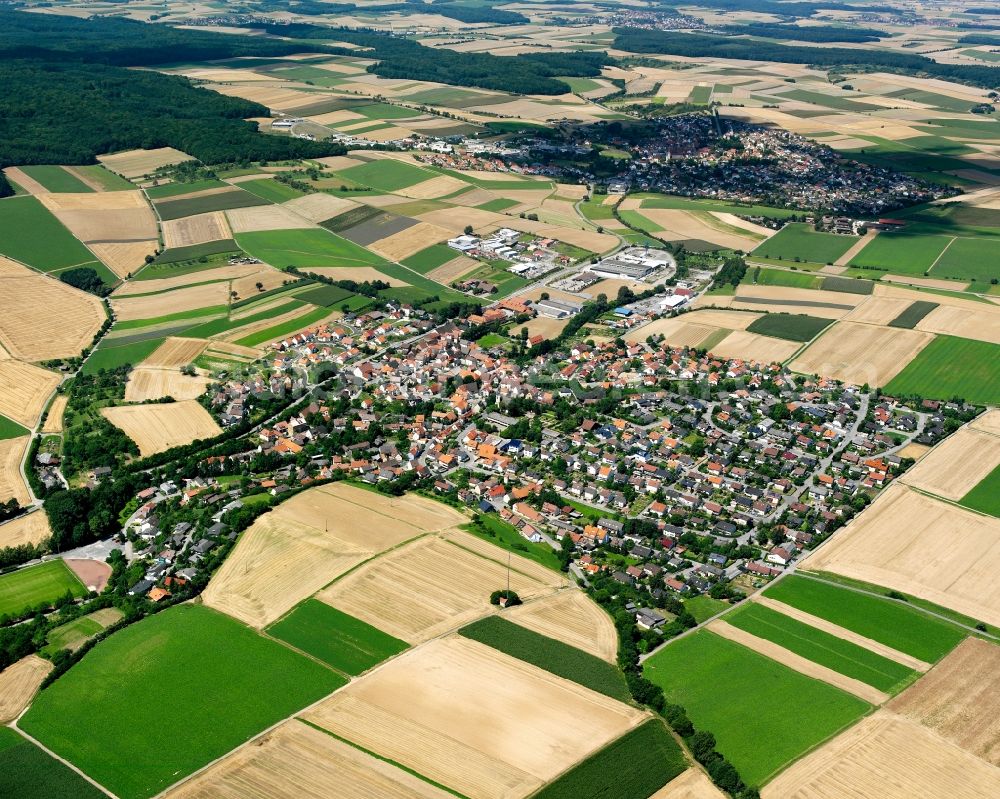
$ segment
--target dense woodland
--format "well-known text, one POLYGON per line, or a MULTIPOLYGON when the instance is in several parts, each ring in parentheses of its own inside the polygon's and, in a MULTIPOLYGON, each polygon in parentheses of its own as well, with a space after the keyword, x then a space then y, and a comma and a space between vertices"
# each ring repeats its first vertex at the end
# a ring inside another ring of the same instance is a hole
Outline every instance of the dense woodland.
POLYGON ((886 32, 869 28, 826 25, 800 26, 786 24, 750 23, 742 25, 729 25, 721 29, 727 33, 738 35, 745 35, 783 40, 793 40, 820 43, 870 43, 889 36, 886 32))
POLYGON ((1000 67, 958 64, 941 64, 921 55, 871 49, 852 48, 796 46, 714 34, 658 31, 617 27, 614 48, 637 53, 650 53, 707 58, 725 58, 816 65, 824 68, 850 66, 925 75, 990 88, 1000 86, 1000 67))

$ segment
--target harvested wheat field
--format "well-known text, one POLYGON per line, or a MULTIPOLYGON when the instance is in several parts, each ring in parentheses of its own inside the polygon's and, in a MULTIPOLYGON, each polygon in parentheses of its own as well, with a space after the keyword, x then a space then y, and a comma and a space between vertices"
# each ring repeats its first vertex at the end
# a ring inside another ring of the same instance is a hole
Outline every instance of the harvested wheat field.
POLYGON ((809 570, 828 571, 911 594, 992 624, 1000 624, 1000 582, 995 578, 1000 566, 1000 519, 981 515, 930 497, 898 483, 885 490, 871 506, 806 561, 809 570))
POLYGON ((219 282, 180 288, 162 293, 134 297, 114 295, 111 302, 116 318, 120 321, 154 318, 204 308, 226 305, 229 299, 229 288, 227 282, 219 282))
POLYGON ((748 252, 756 247, 764 237, 758 234, 741 234, 739 229, 731 229, 724 223, 707 214, 703 216, 685 210, 651 209, 643 209, 640 213, 659 228, 661 237, 670 240, 696 239, 713 243, 726 248, 748 252))
POLYGON ((912 443, 905 446, 896 453, 902 458, 909 458, 914 460, 918 460, 926 454, 931 448, 927 445, 912 443))
POLYGON ((147 405, 110 407, 101 409, 102 415, 126 433, 138 446, 142 456, 154 454, 201 439, 211 438, 221 433, 221 429, 209 413, 195 400, 186 400, 181 402, 147 405))
POLYGON ((118 192, 50 194, 38 196, 39 201, 49 209, 77 238, 86 243, 97 242, 145 242, 159 239, 156 218, 144 194, 139 191, 120 191, 118 192))
POLYGON ((177 368, 188 364, 200 355, 209 342, 205 339, 174 337, 169 337, 139 365, 144 367, 177 368))
POLYGON ((883 709, 868 717, 791 766, 761 790, 762 799, 927 799, 946 796, 950 799, 984 799, 1000 795, 1000 770, 947 741, 921 725, 883 709))
POLYGON ((0 722, 5 724, 17 718, 33 698, 43 680, 52 669, 52 662, 33 654, 21 659, 0 673, 0 722))
POLYGON ((399 189, 396 193, 415 199, 435 199, 455 193, 470 185, 459 179, 451 176, 441 175, 405 188, 399 189))
POLYGON ((418 219, 441 227, 453 234, 461 233, 467 225, 471 225, 477 232, 482 232, 500 225, 506 225, 510 220, 502 215, 493 212, 475 208, 465 208, 458 212, 451 208, 443 208, 418 215, 418 219))
POLYGON ((558 225, 553 225, 515 217, 504 217, 497 223, 497 227, 503 226, 549 238, 575 246, 594 253, 603 253, 613 249, 619 244, 619 239, 615 236, 589 229, 580 229, 558 225))
POLYGON ((164 221, 162 225, 162 230, 165 248, 184 247, 214 241, 228 239, 232 236, 225 214, 221 210, 197 215, 164 221))
POLYGON ((104 242, 91 242, 87 244, 91 251, 120 278, 124 279, 137 272, 145 263, 146 257, 155 253, 159 242, 155 238, 146 241, 104 242))
POLYGON ((139 280, 126 283, 114 291, 113 298, 118 299, 138 294, 151 294, 175 290, 197 283, 204 283, 208 281, 222 281, 241 277, 259 272, 263 268, 261 264, 235 264, 220 266, 193 273, 183 274, 173 277, 150 280, 139 280))
POLYGON ((833 378, 856 385, 884 386, 904 368, 933 338, 932 334, 914 330, 884 327, 841 321, 829 328, 789 365, 793 371, 833 378))
POLYGON ((304 715, 307 720, 377 754, 413 770, 472 799, 505 799, 525 796, 648 717, 644 713, 466 638, 448 637, 408 652, 330 696, 304 715))
MULTIPOLYGON (((657 333, 651 335, 663 335, 665 342, 673 346, 684 347, 698 347, 721 329, 686 321, 684 317, 677 317, 672 319, 660 320, 653 323, 658 328, 657 333), (670 324, 659 324, 666 321, 670 324)), ((631 330, 624 337, 625 341, 634 342, 643 341, 650 333, 646 332, 650 326, 645 326, 640 328, 631 330)))
POLYGON ((76 356, 90 344, 106 318, 103 304, 96 296, 80 291, 54 278, 23 271, 4 270, 0 277, 0 345, 14 357, 29 361, 37 361, 76 356))
POLYGON ((30 440, 28 436, 0 440, 0 503, 15 498, 19 505, 26 506, 30 504, 31 498, 28 489, 21 476, 20 467, 23 456, 30 440))
POLYGON ((618 645, 617 634, 611 617, 585 594, 577 590, 565 590, 551 596, 505 611, 505 618, 521 626, 570 645, 610 662, 615 662, 618 645))
POLYGON ((964 307, 941 305, 917 323, 916 328, 919 330, 1000 344, 1000 306, 989 309, 984 306, 984 310, 975 310, 964 307))
POLYGON ((2 170, 6 177, 18 185, 30 194, 35 195, 48 193, 48 189, 25 172, 18 167, 9 167, 2 170))
POLYGON ((374 267, 309 267, 302 270, 309 273, 313 273, 329 277, 335 280, 350 280, 361 282, 378 280, 387 283, 393 287, 409 286, 410 284, 398 278, 392 277, 383 273, 374 267))
POLYGON ((986 432, 1000 435, 1000 410, 992 409, 987 411, 969 423, 969 427, 986 432))
MULTIPOLYGON (((318 307, 307 303, 288 312, 245 324, 240 327, 228 330, 213 337, 220 340, 237 341, 258 332, 269 329, 277 325, 281 325, 287 322, 291 322, 314 311, 318 307)), ((340 312, 331 312, 331 315, 320 321, 325 321, 331 318, 339 318, 340 312)), ((261 342, 262 346, 266 346, 267 342, 261 342)), ((284 335, 278 337, 284 338, 284 335)))
POLYGON ((234 279, 231 284, 231 290, 236 292, 237 297, 249 297, 262 291, 268 291, 294 279, 284 272, 269 266, 261 264, 258 272, 234 279), (258 288, 257 283, 261 284, 262 288, 258 288))
POLYGON ((902 481, 916 488, 957 502, 986 477, 1000 462, 1000 436, 988 433, 966 426, 938 444, 917 464, 901 477, 902 481))
POLYGON ((624 337, 627 342, 644 341, 647 337, 660 335, 672 331, 680 324, 691 324, 719 329, 738 330, 744 330, 758 318, 759 314, 742 311, 711 309, 705 309, 681 314, 677 317, 660 319, 630 331, 624 337))
POLYGON ((869 298, 862 295, 855 295, 847 293, 764 285, 742 285, 736 288, 736 295, 731 298, 731 307, 757 311, 797 313, 832 319, 839 319, 847 315, 859 304, 869 298))
MULTIPOLYGON (((445 537, 429 536, 379 557, 320 592, 317 598, 411 644, 421 642, 471 622, 491 611, 489 598, 492 591, 507 585, 507 558, 505 552, 488 544, 484 553, 479 540, 467 534, 445 537)), ((510 586, 523 599, 543 596, 564 582, 555 573, 540 574, 538 565, 519 557, 512 560, 510 586)))
POLYGON ((307 229, 316 227, 313 223, 281 205, 262 205, 243 208, 237 208, 226 211, 227 218, 234 234, 263 231, 301 229, 307 229))
POLYGON ((558 337, 569 321, 569 319, 556 319, 549 317, 543 317, 539 316, 532 319, 522 325, 516 326, 513 330, 514 334, 519 333, 522 328, 527 328, 529 339, 537 336, 541 336, 545 339, 550 339, 558 337))
POLYGON ((63 417, 68 400, 68 395, 61 394, 56 396, 50 405, 47 413, 45 421, 41 429, 41 433, 61 433, 63 429, 63 417))
POLYGON ((708 624, 707 629, 714 633, 784 665, 793 670, 847 692, 875 705, 880 705, 889 699, 889 695, 861 681, 844 675, 834 670, 799 655, 786 648, 766 639, 756 636, 730 624, 722 619, 718 619, 708 624))
POLYGON ((39 510, 21 515, 0 525, 0 549, 28 544, 36 545, 44 541, 52 535, 46 512, 39 510))
POLYGON ((791 357, 801 346, 800 342, 789 341, 740 330, 736 330, 731 333, 720 342, 709 348, 714 355, 726 358, 739 358, 760 363, 780 363, 791 357))
POLYGON ((134 150, 98 156, 98 161, 110 170, 128 178, 141 177, 152 172, 161 167, 193 160, 191 156, 173 148, 167 147, 150 150, 134 150))
POLYGON ((895 319, 912 304, 909 300, 897 298, 871 296, 844 317, 845 321, 876 325, 886 325, 895 319))
POLYGON ((444 285, 448 285, 453 281, 457 280, 467 273, 480 267, 480 263, 466 256, 457 256, 431 271, 426 274, 427 278, 435 281, 444 285))
POLYGON ((358 206, 360 204, 351 200, 320 192, 317 192, 293 199, 282 204, 285 208, 314 223, 321 223, 358 206))
POLYGON ((424 222, 419 223, 400 232, 375 242, 368 246, 369 249, 392 261, 400 261, 432 245, 446 240, 451 235, 449 231, 432 224, 424 222))
POLYGON ((726 795, 716 788, 709 777, 700 768, 692 767, 684 772, 654 794, 648 799, 726 799, 726 795))
POLYGON ((889 703, 888 709, 926 726, 956 745, 996 766, 1000 766, 1000 659, 1000 646, 970 636, 944 658, 934 669, 889 703))
POLYGON ((464 517, 447 507, 413 495, 390 498, 341 483, 311 489, 292 498, 256 521, 241 539, 203 594, 206 603, 255 627, 263 627, 352 567, 369 557, 420 535, 430 529, 440 529, 464 522, 464 517))
POLYGON ((452 799, 452 795, 386 762, 373 757, 294 718, 243 746, 178 787, 165 794, 165 799, 329 799, 334 796, 355 799, 452 799))
POLYGON ((141 402, 172 397, 175 401, 194 400, 204 394, 211 381, 208 377, 184 375, 177 369, 143 368, 134 368, 130 374, 126 385, 125 402, 141 402))
POLYGON ((47 404, 52 393, 62 380, 53 372, 25 363, 13 360, 0 361, 0 414, 9 418, 30 429, 36 425, 42 411, 47 404))

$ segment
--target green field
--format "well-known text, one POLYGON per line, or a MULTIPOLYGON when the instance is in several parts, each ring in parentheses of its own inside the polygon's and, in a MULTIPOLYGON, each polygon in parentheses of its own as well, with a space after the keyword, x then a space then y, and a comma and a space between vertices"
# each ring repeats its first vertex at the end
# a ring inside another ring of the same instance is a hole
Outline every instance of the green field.
POLYGON ((970 238, 956 238, 939 259, 931 271, 932 277, 966 280, 974 280, 980 284, 989 284, 990 280, 1000 277, 1000 239, 970 238))
POLYGON ((152 200, 164 199, 180 195, 194 193, 205 190, 225 187, 229 185, 220 180, 212 179, 203 179, 198 181, 174 183, 169 183, 159 186, 150 187, 145 190, 148 197, 152 200))
POLYGON ((78 618, 57 627, 49 632, 46 638, 46 645, 41 651, 45 654, 50 656, 65 648, 75 649, 105 628, 120 619, 122 615, 120 611, 111 608, 101 610, 78 618))
POLYGON ((321 285, 314 288, 310 288, 296 295, 296 299, 309 303, 325 307, 338 306, 347 301, 354 296, 351 292, 338 286, 330 285, 321 285))
POLYGON ((23 729, 124 799, 144 799, 231 750, 262 730, 345 684, 345 680, 333 671, 204 606, 182 604, 130 626, 101 642, 68 672, 41 693, 20 723, 23 729), (153 728, 178 723, 175 734, 153 728))
POLYGON ((499 615, 491 615, 463 628, 458 632, 463 636, 477 641, 564 678, 621 701, 629 702, 630 694, 621 671, 614 665, 565 643, 552 639, 507 620, 499 615))
POLYGON ((683 602, 685 608, 695 619, 699 624, 724 610, 730 606, 727 603, 714 599, 706 594, 684 599, 683 602))
POLYGON ((158 347, 164 341, 166 337, 160 337, 118 346, 106 346, 107 339, 88 357, 81 370, 83 374, 95 374, 102 369, 112 369, 127 364, 135 365, 142 361, 158 347))
POLYGON ((378 266, 385 263, 383 259, 362 247, 323 229, 295 229, 255 232, 238 234, 237 241, 240 247, 251 255, 280 269, 292 266, 304 269, 312 267, 363 266, 378 266))
POLYGON ((488 333, 477 340, 477 344, 482 348, 487 349, 509 343, 509 340, 504 336, 494 333, 488 333))
POLYGON ((927 272, 952 240, 952 238, 944 235, 914 235, 904 232, 881 232, 848 263, 853 267, 866 267, 906 275, 922 275, 927 272))
POLYGON ((50 165, 37 165, 35 166, 22 166, 21 170, 42 185, 47 191, 55 193, 94 193, 93 189, 76 176, 60 166, 50 165))
POLYGON ((100 184, 105 191, 112 191, 133 190, 137 187, 127 180, 99 165, 74 166, 75 171, 84 175, 89 179, 100 184))
POLYGON ((867 703, 828 685, 803 675, 746 648, 707 631, 699 631, 669 644, 644 663, 644 676, 663 688, 668 701, 682 705, 696 728, 712 732, 717 740, 717 748, 735 767, 748 785, 760 785, 791 761, 852 723, 871 708, 867 703))
POLYGON ((197 195, 180 199, 174 199, 160 200, 155 203, 156 210, 161 219, 166 221, 209 212, 264 205, 269 203, 265 200, 251 193, 237 188, 231 188, 230 190, 197 195))
POLYGON ((875 284, 872 280, 866 279, 859 279, 841 276, 829 276, 822 279, 820 287, 822 290, 863 295, 871 295, 874 291, 875 284))
POLYGON ((964 638, 962 630, 945 621, 937 619, 892 600, 855 591, 805 576, 791 575, 775 583, 764 591, 765 596, 819 617, 917 658, 932 663, 944 656, 964 638))
POLYGON ((80 265, 91 265, 97 262, 91 252, 68 231, 36 198, 29 196, 6 198, 0 202, 0 254, 22 262, 43 271, 52 271, 80 265))
POLYGON ((779 286, 809 289, 818 289, 822 285, 823 277, 807 272, 762 268, 748 270, 745 277, 745 282, 758 285, 779 286))
POLYGON ((395 638, 360 620, 315 599, 307 599, 287 615, 267 628, 269 634, 319 659, 345 674, 358 675, 388 658, 408 649, 407 643, 395 638))
POLYGON ((831 324, 831 320, 802 314, 769 313, 754 320, 747 328, 748 332, 794 341, 803 342, 811 340, 831 324))
POLYGON ((811 626, 757 603, 747 603, 724 618, 727 622, 751 634, 775 643, 808 659, 891 694, 896 693, 908 684, 917 674, 914 670, 862 647, 811 626))
POLYGON ((0 414, 0 440, 21 437, 29 434, 30 431, 14 421, 0 414))
POLYGON ((391 192, 417 184, 435 177, 434 173, 408 163, 391 159, 379 159, 367 163, 349 167, 336 173, 358 183, 387 192, 391 192))
POLYGON ((303 196, 304 192, 271 178, 262 178, 257 180, 245 181, 238 184, 240 188, 272 203, 282 203, 303 196))
POLYGON ((8 727, 0 727, 0 797, 7 799, 53 799, 57 797, 68 799, 105 799, 106 795, 66 766, 8 727))
POLYGON ((295 318, 246 336, 235 341, 238 345, 251 347, 273 339, 289 335, 317 323, 331 314, 330 308, 321 307, 295 318))
POLYGON ((25 568, 0 576, 0 617, 7 615, 17 617, 27 610, 39 605, 48 606, 69 592, 76 597, 81 597, 87 594, 86 588, 61 558, 25 568))
POLYGON ((685 756, 660 719, 650 719, 581 762, 533 795, 531 799, 646 799, 688 768, 685 756))
POLYGON ((394 105, 387 103, 372 103, 353 107, 351 110, 371 119, 405 119, 420 116, 420 112, 410 108, 394 105))
POLYGON ((960 500, 960 505, 1000 518, 1000 466, 997 466, 981 481, 975 486, 960 500))
POLYGON ((887 324, 891 327, 908 329, 912 329, 925 317, 933 310, 939 307, 938 303, 927 301, 915 301, 906 308, 896 317, 887 324))
POLYGON ((709 199, 691 198, 669 195, 651 194, 643 193, 635 196, 642 200, 641 207, 651 209, 666 209, 711 211, 731 213, 742 216, 763 216, 778 219, 784 219, 801 212, 790 209, 785 209, 767 206, 751 205, 743 205, 731 202, 709 199))
POLYGON ((485 210, 499 213, 504 211, 519 204, 517 201, 503 198, 497 198, 477 206, 475 207, 485 210))
POLYGON ((762 243, 753 251, 754 255, 794 262, 796 258, 808 262, 824 264, 833 263, 857 243, 859 237, 817 232, 809 225, 802 223, 790 223, 773 236, 762 243))
POLYGON ((402 264, 422 274, 429 272, 457 257, 459 253, 446 245, 442 244, 435 244, 403 260, 402 264))
POLYGON ((1000 404, 1000 371, 995 367, 1000 361, 1000 345, 950 336, 938 335, 884 387, 888 394, 916 394, 924 397, 945 400, 960 397, 971 403, 993 405, 1000 404))

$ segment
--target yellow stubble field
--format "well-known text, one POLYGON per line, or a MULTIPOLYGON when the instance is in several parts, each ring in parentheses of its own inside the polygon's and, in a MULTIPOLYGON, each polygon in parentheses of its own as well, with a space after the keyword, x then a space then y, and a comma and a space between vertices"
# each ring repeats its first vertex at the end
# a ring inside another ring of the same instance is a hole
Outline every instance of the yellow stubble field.
POLYGON ((209 413, 196 400, 185 400, 172 403, 110 407, 101 409, 102 415, 119 428, 137 444, 142 456, 150 455, 200 439, 211 438, 221 433, 221 429, 209 413))
POLYGON ((959 500, 988 475, 1000 462, 1000 436, 981 431, 966 425, 937 445, 901 478, 906 484, 951 500, 959 500))
POLYGON ((37 422, 52 393, 60 382, 60 377, 54 372, 29 364, 9 359, 0 362, 0 413, 28 428, 33 428, 37 422))
POLYGON ((546 636, 563 642, 610 662, 615 662, 618 645, 617 634, 611 616, 580 590, 565 590, 551 596, 518 606, 504 613, 507 620, 546 636))
POLYGON ((42 681, 52 668, 51 662, 33 654, 18 661, 0 673, 0 723, 6 723, 15 719, 32 700, 42 681))
POLYGON ((0 440, 0 502, 15 498, 20 505, 29 505, 31 498, 20 472, 20 465, 30 439, 27 435, 22 437, 0 440))
POLYGON ((36 545, 50 537, 51 531, 46 513, 40 509, 17 517, 0 525, 0 548, 13 547, 28 544, 36 545))

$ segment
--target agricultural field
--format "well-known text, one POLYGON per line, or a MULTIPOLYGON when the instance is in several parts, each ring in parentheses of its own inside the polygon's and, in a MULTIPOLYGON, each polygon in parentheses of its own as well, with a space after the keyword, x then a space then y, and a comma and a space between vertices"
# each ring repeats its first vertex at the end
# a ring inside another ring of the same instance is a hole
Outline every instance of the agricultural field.
POLYGON ((0 616, 18 617, 27 610, 40 605, 48 606, 68 593, 75 597, 83 597, 86 593, 85 587, 61 559, 56 559, 0 576, 0 616))
POLYGON ((0 439, 0 501, 7 501, 12 498, 17 500, 20 505, 25 506, 31 503, 31 496, 21 474, 21 463, 29 443, 29 437, 25 436, 17 438, 0 439))
POLYGON ((756 319, 746 328, 747 332, 793 341, 802 342, 810 341, 830 325, 830 320, 810 316, 802 314, 778 314, 770 313, 756 319))
POLYGON ((53 372, 30 364, 12 360, 0 361, 0 414, 25 427, 32 428, 36 425, 51 395, 60 381, 59 376, 53 372))
POLYGON ((81 662, 40 694, 19 723, 24 730, 124 799, 144 799, 229 751, 269 726, 344 684, 345 680, 330 670, 206 607, 184 604, 155 615, 125 629, 97 645, 81 662), (185 735, 152 736, 136 721, 135 709, 150 703, 149 686, 156 686, 156 700, 165 708, 186 708, 185 735), (78 733, 83 727, 90 731, 85 737, 78 733))
POLYGON ((891 327, 896 327, 908 329, 913 329, 930 313, 940 306, 936 303, 928 301, 915 301, 907 306, 895 317, 886 323, 891 327))
POLYGON ((4 669, 0 674, 0 722, 5 724, 16 719, 33 698, 42 682, 52 668, 52 663, 36 655, 28 655, 4 669))
MULTIPOLYGON (((965 426, 934 447, 922 460, 903 475, 902 482, 921 490, 954 501, 959 501, 991 474, 1000 463, 1000 437, 970 426, 965 426)), ((990 416, 1000 416, 1000 411, 987 411, 990 416)))
POLYGON ((145 456, 165 451, 173 447, 191 443, 196 440, 213 438, 221 433, 221 429, 209 413, 196 400, 184 400, 172 403, 109 407, 101 409, 101 413, 113 424, 121 429, 138 445, 141 455, 145 456))
POLYGON ((964 506, 1000 518, 1000 466, 997 466, 958 501, 964 506))
POLYGON ((67 230, 65 226, 35 197, 12 197, 4 200, 0 217, 0 254, 45 272, 55 272, 77 266, 94 266, 98 259, 67 230))
POLYGON ((700 631, 666 645, 644 664, 644 676, 663 688, 668 701, 682 705, 696 728, 709 730, 715 735, 718 749, 735 767, 747 784, 761 784, 786 765, 819 743, 850 725, 868 711, 870 704, 840 690, 792 670, 771 659, 710 632, 700 631))
POLYGON ((997 239, 971 238, 962 237, 954 240, 937 261, 931 271, 932 277, 960 280, 971 280, 983 285, 979 290, 986 290, 985 285, 997 276, 996 264, 1000 255, 1000 243, 997 239))
POLYGON ((825 264, 833 264, 859 241, 857 236, 851 236, 816 232, 809 226, 802 223, 789 223, 773 236, 755 248, 752 255, 786 261, 825 264))
POLYGON ((618 645, 617 632, 610 617, 605 611, 581 591, 564 591, 550 597, 511 609, 503 615, 507 620, 527 629, 556 640, 609 662, 615 662, 618 645))
POLYGON ((49 799, 56 796, 73 797, 77 799, 104 799, 105 793, 89 783, 68 767, 46 753, 12 729, 0 727, 0 772, 4 779, 4 795, 21 799, 49 799))
POLYGON ((931 398, 946 399, 961 397, 968 402, 993 405, 1000 404, 1000 375, 994 367, 1000 360, 1000 345, 939 334, 884 386, 887 393, 906 395, 913 394, 931 398))
POLYGON ((925 275, 935 264, 941 255, 954 242, 950 237, 941 235, 910 235, 904 232, 898 233, 883 233, 877 235, 856 255, 849 261, 849 266, 885 271, 906 275, 925 275))
POLYGON ((42 651, 50 657, 62 649, 76 650, 95 635, 121 619, 123 615, 121 611, 116 608, 105 608, 73 620, 50 631, 46 640, 46 645, 42 651))
POLYGON ((21 515, 12 520, 0 524, 0 548, 19 546, 26 543, 37 544, 43 541, 51 535, 51 530, 48 523, 47 515, 41 510, 21 515))
POLYGON ((383 259, 354 243, 321 229, 305 229, 301 230, 277 230, 244 233, 237 236, 237 241, 242 249, 264 262, 281 269, 293 266, 304 269, 311 267, 338 267, 377 266, 385 263, 383 259))

